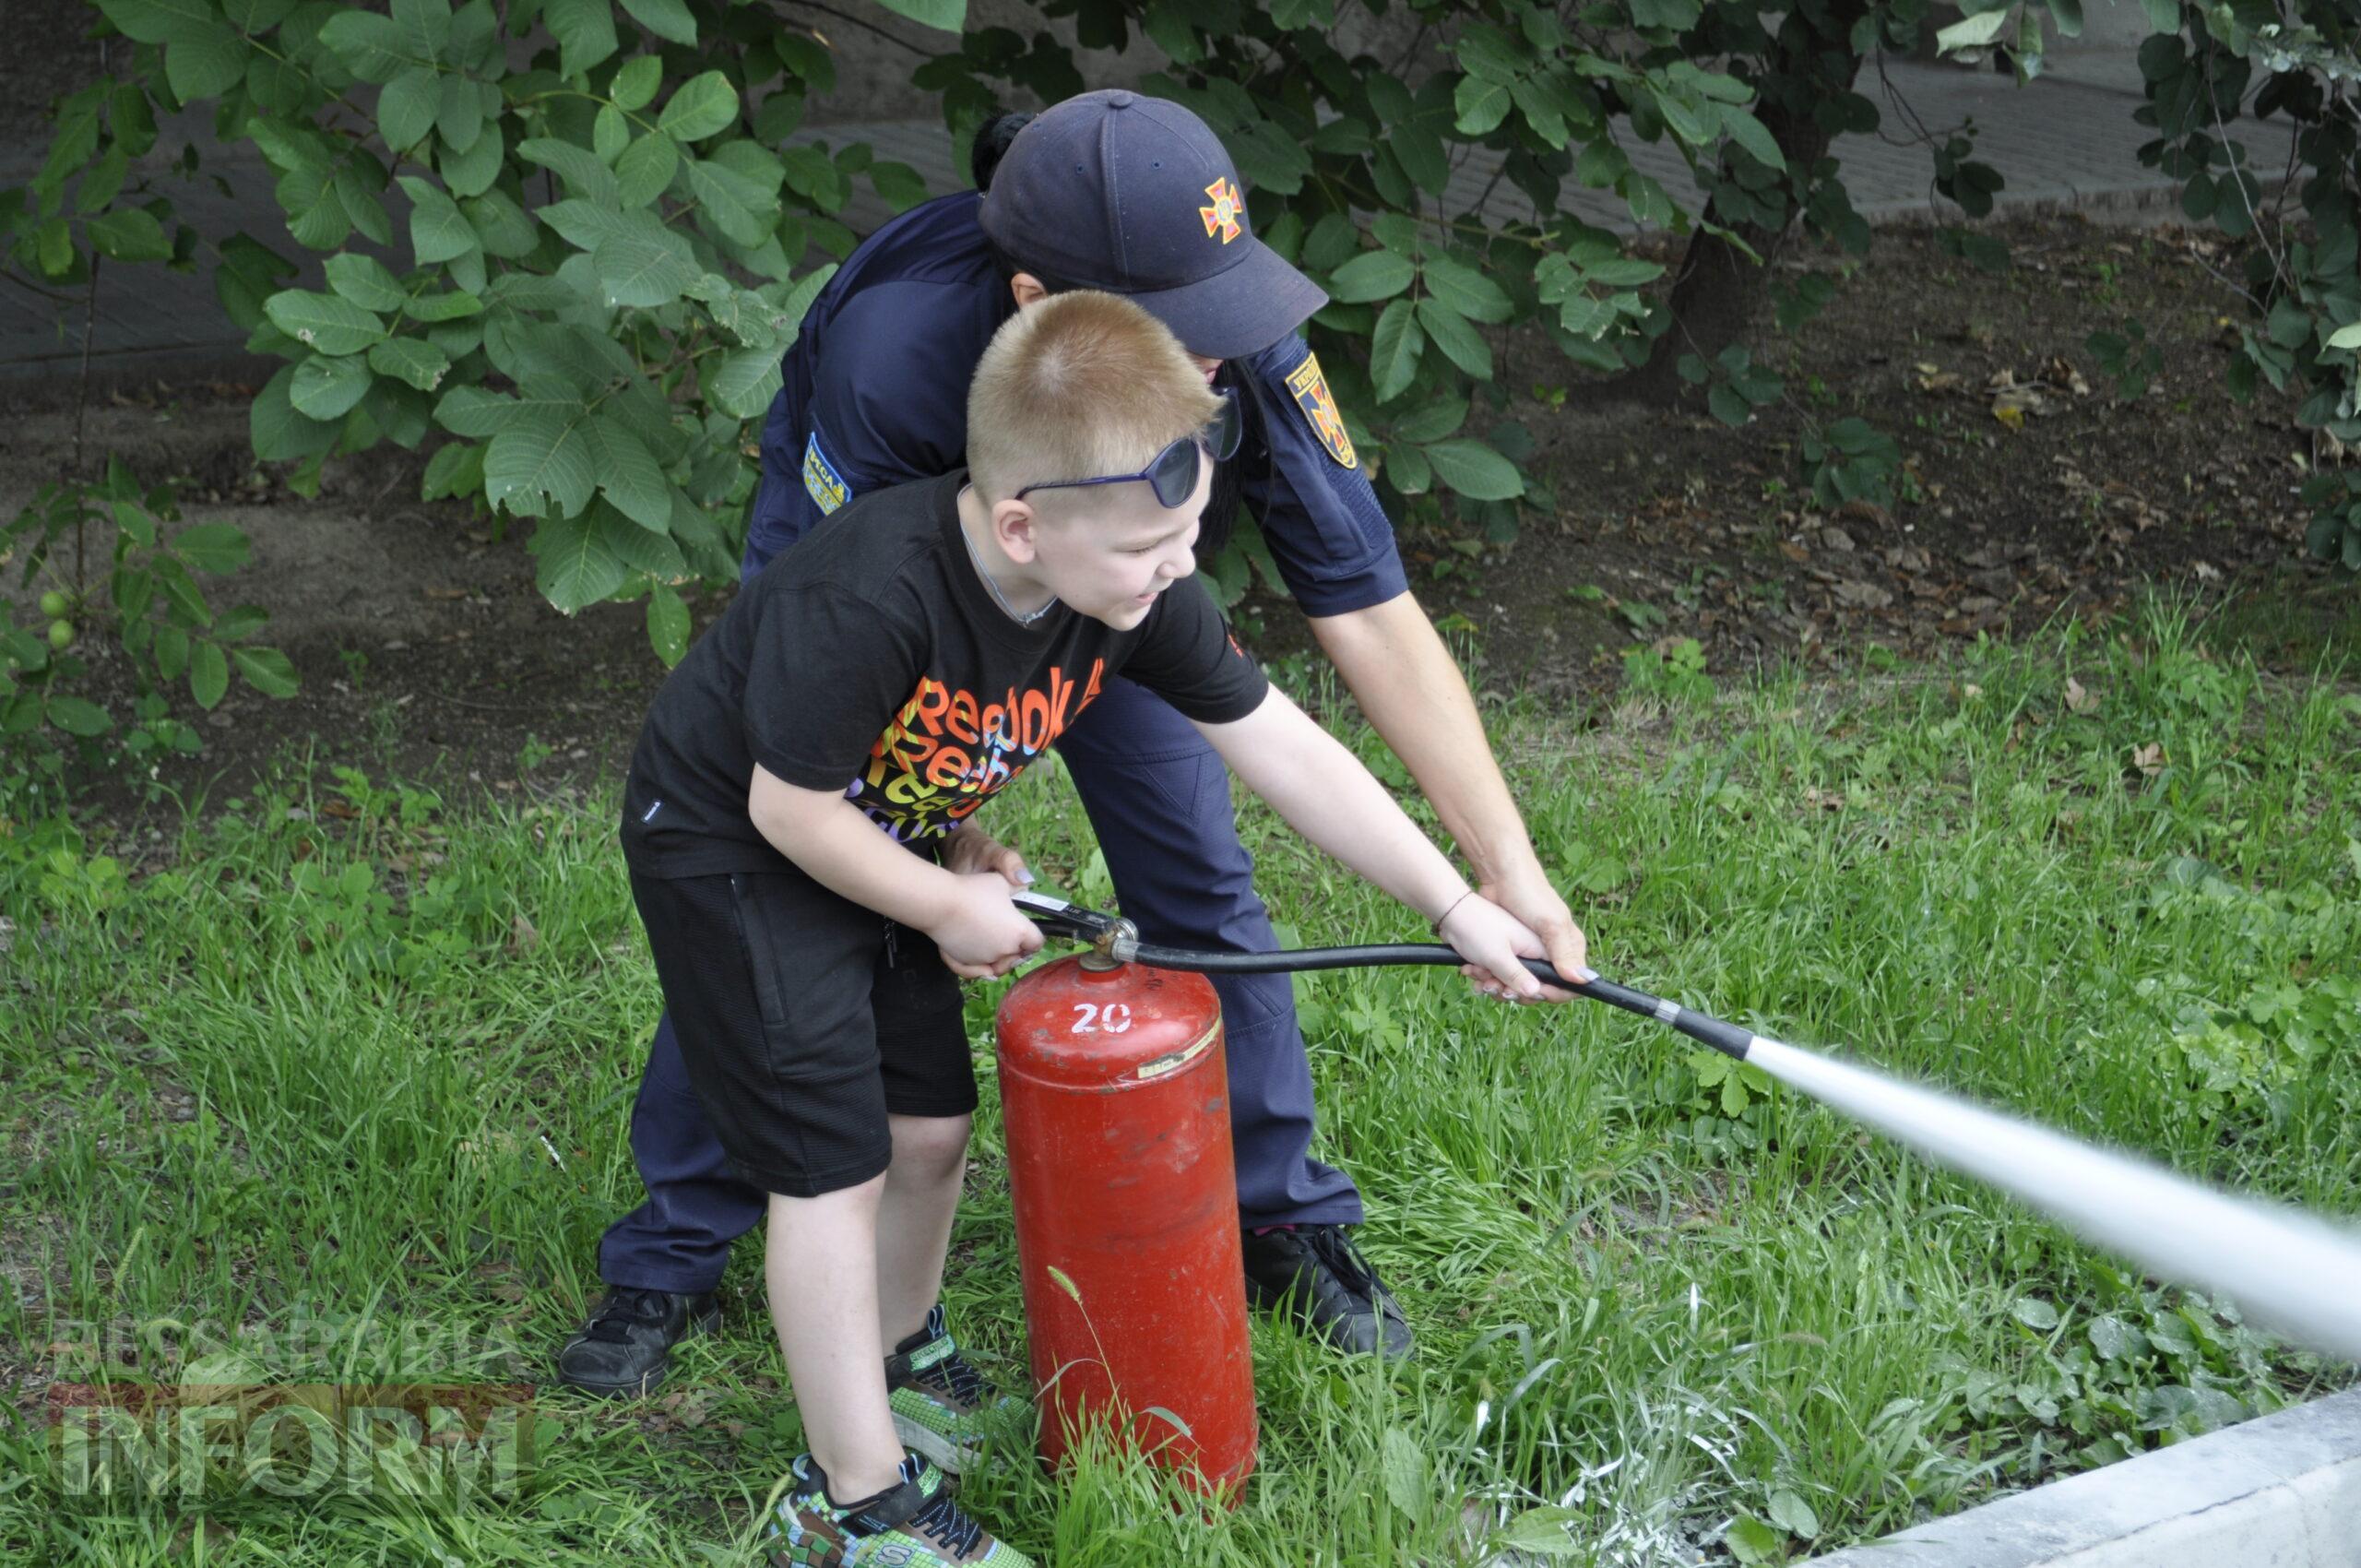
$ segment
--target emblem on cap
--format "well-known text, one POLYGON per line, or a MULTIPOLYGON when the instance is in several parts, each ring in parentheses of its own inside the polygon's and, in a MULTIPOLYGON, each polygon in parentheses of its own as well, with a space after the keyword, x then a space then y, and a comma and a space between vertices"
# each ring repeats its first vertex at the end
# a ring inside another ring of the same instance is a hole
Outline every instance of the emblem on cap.
POLYGON ((1317 438, 1336 462, 1348 469, 1358 467, 1357 457, 1337 406, 1315 356, 1308 353, 1300 364, 1286 377, 1287 383, 1317 438))
POLYGON ((1239 220, 1243 211, 1243 198, 1235 182, 1223 176, 1205 187, 1205 195, 1211 199, 1212 205, 1201 207, 1199 210, 1209 237, 1218 232, 1225 246, 1243 232, 1239 220))

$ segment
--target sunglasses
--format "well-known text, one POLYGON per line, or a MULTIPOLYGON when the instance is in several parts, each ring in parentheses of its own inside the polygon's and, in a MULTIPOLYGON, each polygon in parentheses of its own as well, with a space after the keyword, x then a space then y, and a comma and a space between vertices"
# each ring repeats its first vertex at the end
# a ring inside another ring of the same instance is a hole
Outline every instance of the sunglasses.
POLYGON ((1242 440, 1242 415, 1234 388, 1218 389, 1222 406, 1203 431, 1170 443, 1142 471, 1029 485, 1017 491, 1012 499, 1019 499, 1035 491, 1147 481, 1160 505, 1169 509, 1182 506, 1196 491, 1202 455, 1218 463, 1234 457, 1242 440))

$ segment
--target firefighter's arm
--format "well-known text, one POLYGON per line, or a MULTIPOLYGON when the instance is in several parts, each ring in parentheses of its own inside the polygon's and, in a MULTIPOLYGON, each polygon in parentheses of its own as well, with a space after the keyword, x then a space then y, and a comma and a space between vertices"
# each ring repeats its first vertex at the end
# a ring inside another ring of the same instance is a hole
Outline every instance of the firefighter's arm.
POLYGON ((1274 686, 1255 710, 1238 721, 1197 726, 1240 779, 1308 839, 1438 927, 1444 939, 1485 973, 1493 988, 1528 998, 1545 991, 1518 960, 1520 956, 1543 956, 1538 937, 1472 888, 1358 759, 1274 686))

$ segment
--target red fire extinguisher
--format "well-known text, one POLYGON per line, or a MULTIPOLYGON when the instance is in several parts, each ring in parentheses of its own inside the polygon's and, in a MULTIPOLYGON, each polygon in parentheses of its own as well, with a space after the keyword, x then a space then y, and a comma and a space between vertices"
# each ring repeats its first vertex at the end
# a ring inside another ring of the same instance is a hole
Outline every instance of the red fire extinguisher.
POLYGON ((1108 1420, 1192 1484, 1233 1495, 1252 1469, 1257 1434, 1221 1023, 1216 992, 1202 975, 1156 969, 1093 955, 1059 960, 1032 972, 1009 992, 997 1013, 998 1063, 1032 1371, 1041 1407, 1041 1455, 1056 1464, 1085 1420, 1108 1420))

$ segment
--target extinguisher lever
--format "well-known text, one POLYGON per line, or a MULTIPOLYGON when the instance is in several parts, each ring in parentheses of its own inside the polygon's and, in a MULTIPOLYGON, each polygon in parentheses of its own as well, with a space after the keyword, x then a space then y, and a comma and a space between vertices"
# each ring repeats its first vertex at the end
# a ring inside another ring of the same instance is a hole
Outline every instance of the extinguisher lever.
POLYGON ((1011 893, 1012 901, 1048 935, 1092 946, 1100 957, 1128 963, 1135 955, 1139 942, 1137 929, 1129 920, 1091 909, 1049 894, 1029 890, 1020 890, 1011 893))

